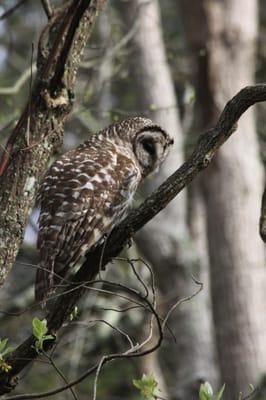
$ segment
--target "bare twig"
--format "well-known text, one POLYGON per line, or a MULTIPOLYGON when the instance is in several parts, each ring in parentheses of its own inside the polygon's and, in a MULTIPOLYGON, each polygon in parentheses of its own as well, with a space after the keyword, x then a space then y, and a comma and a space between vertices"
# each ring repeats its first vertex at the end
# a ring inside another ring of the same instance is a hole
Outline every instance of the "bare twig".
POLYGON ((6 19, 8 17, 21 6, 28 0, 20 0, 18 3, 13 6, 3 13, 0 17, 0 21, 6 19))
MULTIPOLYGON (((96 395, 97 383, 98 378, 103 365, 113 360, 118 359, 136 357, 140 357, 148 354, 156 350, 161 344, 163 338, 160 319, 154 308, 153 304, 145 297, 138 293, 136 290, 121 284, 117 284, 111 281, 112 286, 116 286, 118 290, 123 290, 128 293, 136 297, 138 303, 144 302, 143 306, 148 308, 151 313, 159 332, 158 340, 151 348, 141 351, 140 351, 143 346, 150 341, 152 334, 152 326, 146 339, 144 339, 142 343, 132 346, 132 342, 130 340, 130 348, 122 353, 117 353, 103 356, 97 365, 94 366, 85 371, 84 373, 75 380, 66 385, 54 390, 37 394, 29 394, 19 395, 8 397, 9 400, 15 400, 32 399, 46 397, 51 396, 60 392, 64 391, 77 384, 81 382, 89 376, 95 372, 96 372, 96 377, 94 385, 94 396, 96 395)), ((106 292, 111 293, 117 295, 117 293, 108 291, 106 292)), ((132 301, 129 297, 125 296, 127 298, 132 301)), ((110 283, 108 280, 106 284, 110 283)))
POLYGON ((175 309, 185 302, 186 302, 190 301, 200 293, 203 289, 203 284, 204 283, 200 282, 193 277, 192 278, 193 280, 199 287, 192 295, 185 297, 179 300, 174 304, 172 306, 167 313, 164 319, 162 326, 163 332, 165 328, 168 320, 175 309))
POLYGON ((36 64, 34 64, 32 65, 24 71, 18 79, 13 86, 7 87, 0 87, 0 95, 13 95, 18 93, 21 88, 28 79, 32 77, 32 76, 36 71, 36 64))
POLYGON ((81 67, 85 69, 91 68, 103 63, 110 62, 110 60, 114 59, 119 52, 120 51, 125 47, 126 47, 128 43, 134 36, 139 26, 139 20, 136 18, 134 23, 129 31, 124 35, 120 41, 113 46, 107 49, 106 51, 103 59, 98 57, 97 56, 94 60, 90 59, 89 61, 84 61, 81 63, 81 67))
POLYGON ((48 19, 48 21, 52 17, 54 12, 54 8, 51 3, 50 0, 41 0, 42 5, 46 15, 48 19))
POLYGON ((249 400, 253 399, 259 395, 260 393, 261 388, 259 387, 256 388, 249 394, 242 398, 242 400, 249 400))
POLYGON ((102 323, 108 326, 113 330, 117 332, 121 335, 126 338, 126 339, 129 343, 132 349, 134 346, 133 341, 128 334, 119 328, 115 326, 109 322, 105 320, 101 319, 95 319, 87 322, 76 322, 75 324, 84 326, 88 327, 91 323, 92 324, 102 323))
MULTIPOLYGON (((52 366, 56 372, 62 379, 67 386, 69 384, 66 378, 60 369, 58 368, 53 359, 50 355, 45 352, 43 352, 43 355, 47 358, 49 362, 52 366)), ((77 396, 73 388, 73 387, 70 386, 69 389, 72 395, 75 400, 78 400, 77 396)))
MULTIPOLYGON (((140 357, 156 350, 161 344, 163 337, 163 331, 170 313, 168 313, 162 323, 155 309, 155 297, 152 296, 153 299, 151 303, 148 299, 149 296, 144 295, 144 296, 137 292, 133 289, 124 285, 111 282, 111 286, 115 286, 118 290, 123 290, 137 298, 137 302, 144 303, 143 306, 148 308, 151 313, 151 317, 150 330, 146 338, 139 344, 134 345, 128 334, 104 320, 89 321, 92 322, 102 322, 108 325, 113 329, 126 337, 129 342, 130 347, 122 353, 120 353, 105 355, 101 358, 98 364, 88 369, 77 379, 71 382, 66 385, 51 391, 35 394, 27 394, 8 397, 9 400, 17 400, 41 398, 50 396, 71 388, 72 386, 76 385, 93 373, 96 373, 94 382, 93 393, 93 399, 96 400, 97 388, 97 384, 102 367, 107 363, 113 360, 117 359, 135 357, 140 357), (151 348, 141 351, 142 348, 151 340, 153 331, 153 320, 155 321, 159 332, 159 336, 157 341, 151 348)), ((175 307, 183 302, 189 299, 185 298, 175 305, 175 307)), ((190 297, 190 298, 194 297, 196 293, 190 297)), ((151 291, 153 291, 153 287, 151 286, 151 291)), ((106 284, 110 284, 107 280, 106 284)), ((79 325, 83 323, 77 322, 79 325)), ((112 294, 118 295, 113 292, 112 294)), ((153 275, 152 277, 152 283, 153 281, 153 275)))

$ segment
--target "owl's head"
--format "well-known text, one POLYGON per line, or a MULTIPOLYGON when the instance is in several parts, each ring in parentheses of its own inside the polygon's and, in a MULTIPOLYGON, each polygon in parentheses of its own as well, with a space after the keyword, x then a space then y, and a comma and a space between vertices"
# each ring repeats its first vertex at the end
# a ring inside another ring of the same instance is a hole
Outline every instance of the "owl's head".
POLYGON ((165 159, 168 154, 170 149, 174 142, 173 138, 170 137, 163 129, 156 125, 152 125, 145 127, 136 134, 133 145, 133 150, 137 159, 142 170, 143 176, 146 176, 157 169, 157 168, 165 159))
POLYGON ((114 124, 104 130, 106 136, 107 135, 117 142, 120 146, 126 143, 129 144, 130 148, 133 152, 139 164, 143 177, 144 177, 156 170, 159 165, 165 160, 174 141, 172 137, 158 125, 154 124, 150 119, 142 117, 133 117, 114 124))

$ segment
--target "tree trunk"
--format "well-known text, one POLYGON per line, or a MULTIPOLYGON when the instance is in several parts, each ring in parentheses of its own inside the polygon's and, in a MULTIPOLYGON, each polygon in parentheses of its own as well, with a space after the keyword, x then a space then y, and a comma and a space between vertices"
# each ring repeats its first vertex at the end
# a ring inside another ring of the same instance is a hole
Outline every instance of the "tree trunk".
POLYGON ((82 54, 100 7, 104 5, 105 0, 81 0, 70 2, 59 8, 49 21, 40 36, 37 59, 37 71, 30 98, 13 132, 8 141, 0 163, 0 286, 4 283, 8 273, 12 267, 23 238, 25 228, 31 208, 33 207, 39 180, 45 169, 51 156, 61 143, 63 135, 65 121, 72 108, 73 98, 76 80, 76 74, 82 54))
MULTIPOLYGON (((175 170, 183 162, 183 141, 174 88, 165 53, 158 2, 154 0, 149 2, 140 0, 126 3, 123 10, 123 17, 127 26, 132 26, 134 20, 138 20, 138 28, 133 38, 133 47, 130 59, 133 75, 135 79, 137 91, 137 103, 140 104, 145 113, 171 133, 175 139, 175 147, 162 167, 157 177, 153 177, 152 182, 145 185, 145 192, 150 191, 175 170)), ((203 271, 191 242, 186 222, 186 195, 183 193, 145 227, 138 236, 137 241, 141 250, 155 268, 157 282, 161 291, 161 300, 165 311, 178 299, 192 294, 197 289, 191 277, 192 273, 201 280, 203 271)), ((213 348, 210 309, 208 305, 208 292, 204 286, 204 291, 195 299, 176 311, 171 323, 177 341, 176 345, 168 338, 167 343, 161 353, 162 359, 170 364, 172 380, 170 384, 174 389, 174 397, 179 398, 194 399, 200 380, 216 380, 216 373, 213 356, 213 348)))
MULTIPOLYGON (((239 391, 248 392, 248 383, 257 384, 266 366, 266 330, 265 307, 265 254, 258 227, 260 202, 262 191, 262 167, 259 161, 258 147, 255 129, 254 113, 250 111, 240 120, 238 132, 219 152, 211 167, 204 174, 202 182, 206 204, 213 308, 218 353, 223 381, 227 383, 226 399, 237 399, 239 391)), ((196 81, 196 106, 197 117, 195 125, 200 130, 211 125, 231 95, 244 86, 253 83, 256 36, 257 38, 257 2, 253 0, 215 0, 211 2, 196 0, 188 2, 181 0, 187 38, 192 50, 196 81)))

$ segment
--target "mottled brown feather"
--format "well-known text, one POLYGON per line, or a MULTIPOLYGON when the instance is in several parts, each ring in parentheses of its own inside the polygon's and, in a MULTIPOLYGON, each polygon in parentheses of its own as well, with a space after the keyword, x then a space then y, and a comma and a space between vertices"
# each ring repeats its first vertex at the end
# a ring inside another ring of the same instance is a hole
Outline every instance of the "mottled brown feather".
POLYGON ((153 124, 150 120, 142 118, 133 118, 111 126, 96 134, 92 135, 88 141, 63 155, 60 159, 54 162, 45 175, 39 191, 38 198, 41 210, 39 221, 40 226, 37 245, 40 253, 40 268, 37 272, 36 279, 36 300, 45 301, 61 278, 68 276, 72 266, 76 264, 90 249, 98 245, 103 239, 121 220, 131 202, 138 185, 144 177, 159 165, 164 159, 172 142, 169 136, 159 127, 153 124), (137 137, 144 137, 146 129, 149 136, 155 138, 162 148, 162 155, 155 160, 151 160, 145 150, 140 147, 136 150, 137 137), (146 160, 150 160, 151 166, 146 160))

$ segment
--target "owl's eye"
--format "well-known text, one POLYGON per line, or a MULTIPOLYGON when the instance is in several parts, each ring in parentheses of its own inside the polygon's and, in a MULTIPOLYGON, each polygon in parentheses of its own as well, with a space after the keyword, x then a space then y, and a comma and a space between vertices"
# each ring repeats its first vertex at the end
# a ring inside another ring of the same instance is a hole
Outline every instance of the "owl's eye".
POLYGON ((149 153, 151 156, 155 155, 156 151, 155 145, 154 141, 150 138, 149 138, 142 140, 142 145, 145 151, 149 153))

